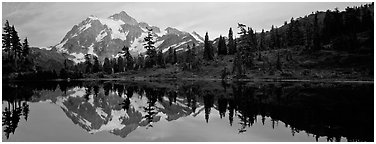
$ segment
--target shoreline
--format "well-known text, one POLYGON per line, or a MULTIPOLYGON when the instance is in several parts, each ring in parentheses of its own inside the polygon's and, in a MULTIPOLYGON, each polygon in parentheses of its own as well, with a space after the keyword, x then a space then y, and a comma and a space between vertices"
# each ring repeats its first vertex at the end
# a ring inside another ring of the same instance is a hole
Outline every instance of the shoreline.
POLYGON ((29 82, 37 81, 41 82, 48 81, 53 81, 57 82, 62 81, 111 81, 177 81, 181 80, 186 81, 208 81, 217 82, 221 81, 230 82, 299 82, 320 83, 324 82, 329 83, 352 83, 369 84, 373 84, 375 80, 368 80, 342 79, 302 79, 280 78, 258 78, 236 79, 227 79, 223 80, 218 78, 188 78, 190 77, 184 78, 177 78, 155 77, 122 77, 120 78, 91 78, 69 79, 62 79, 40 80, 4 80, 3 78, 3 82, 7 83, 8 82, 18 82, 31 81, 29 82))

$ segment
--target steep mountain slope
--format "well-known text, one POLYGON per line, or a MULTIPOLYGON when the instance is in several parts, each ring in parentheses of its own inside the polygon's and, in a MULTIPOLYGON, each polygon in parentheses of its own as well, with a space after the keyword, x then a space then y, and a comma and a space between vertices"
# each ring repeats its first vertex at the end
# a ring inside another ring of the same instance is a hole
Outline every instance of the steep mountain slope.
POLYGON ((204 41, 201 36, 195 32, 190 33, 178 30, 178 29, 169 27, 163 30, 155 26, 151 26, 144 22, 139 22, 127 14, 127 13, 123 11, 106 18, 101 18, 94 16, 90 16, 79 24, 74 26, 65 36, 60 43, 54 46, 54 49, 61 53, 66 53, 74 57, 70 58, 77 63, 82 61, 85 54, 90 54, 98 56, 101 61, 106 57, 112 57, 118 53, 125 46, 130 48, 130 53, 135 56, 146 51, 143 47, 144 39, 148 32, 146 28, 148 27, 153 29, 153 33, 155 44, 158 50, 167 51, 168 48, 172 47, 178 50, 185 50, 187 44, 192 45, 194 42, 197 46, 204 41))

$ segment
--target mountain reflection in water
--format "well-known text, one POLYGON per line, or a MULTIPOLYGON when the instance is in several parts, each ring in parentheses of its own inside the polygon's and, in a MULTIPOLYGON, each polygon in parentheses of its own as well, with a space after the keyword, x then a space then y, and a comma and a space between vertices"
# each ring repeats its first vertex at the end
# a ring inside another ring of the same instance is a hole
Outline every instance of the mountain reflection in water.
MULTIPOLYGON (((3 141, 7 141, 13 135, 18 135, 16 130, 21 119, 27 122, 29 113, 33 109, 28 106, 33 103, 47 102, 58 105, 69 119, 89 133, 108 132, 123 138, 141 127, 151 129, 163 119, 169 122, 180 120, 186 120, 190 117, 195 119, 204 118, 203 123, 210 123, 214 112, 217 112, 221 121, 227 121, 228 125, 240 135, 247 132, 254 124, 261 123, 265 129, 273 129, 279 124, 288 129, 292 136, 302 132, 312 137, 311 141, 318 141, 323 138, 327 141, 373 141, 373 84, 305 83, 235 83, 229 84, 222 82, 190 81, 176 82, 148 82, 142 81, 138 82, 116 81, 72 81, 70 82, 30 82, 3 84, 3 97, 2 101, 3 107, 3 141), (205 117, 198 117, 201 113, 205 117)), ((212 129, 213 134, 217 130, 212 129)), ((230 140, 239 141, 234 139, 230 140)))

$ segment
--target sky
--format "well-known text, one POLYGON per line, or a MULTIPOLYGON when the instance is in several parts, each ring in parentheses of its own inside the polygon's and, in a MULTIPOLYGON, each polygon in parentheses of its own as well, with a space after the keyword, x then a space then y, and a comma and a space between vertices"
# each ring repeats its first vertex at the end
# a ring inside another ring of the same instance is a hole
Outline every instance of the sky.
POLYGON ((91 15, 104 18, 120 12, 124 11, 139 22, 145 22, 163 29, 167 27, 173 27, 188 32, 196 31, 204 38, 205 32, 209 32, 209 39, 213 39, 222 35, 227 35, 230 27, 237 33, 237 22, 242 23, 254 29, 259 33, 262 29, 269 30, 272 25, 277 26, 283 25, 284 21, 288 21, 292 18, 303 17, 317 11, 325 11, 329 9, 339 8, 339 10, 343 10, 348 6, 359 6, 366 3, 344 2, 332 2, 328 3, 322 2, 257 2, 194 2, 190 3, 186 2, 158 2, 154 3, 150 2, 143 2, 139 3, 133 2, 53 2, 34 2, 30 3, 24 2, 2 2, 2 26, 7 19, 11 25, 15 25, 21 39, 27 37, 31 46, 45 47, 58 44, 63 38, 67 32, 71 30, 74 25, 78 24, 91 15))

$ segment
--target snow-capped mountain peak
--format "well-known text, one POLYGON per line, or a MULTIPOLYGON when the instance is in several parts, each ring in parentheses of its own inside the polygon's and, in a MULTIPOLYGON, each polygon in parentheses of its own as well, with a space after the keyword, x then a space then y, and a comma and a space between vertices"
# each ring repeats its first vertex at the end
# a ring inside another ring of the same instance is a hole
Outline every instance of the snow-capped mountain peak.
POLYGON ((120 13, 116 14, 113 15, 108 18, 110 18, 116 20, 120 20, 127 24, 132 25, 137 25, 138 23, 135 19, 128 15, 125 11, 121 11, 120 13))
POLYGON ((190 33, 179 30, 175 28, 169 27, 162 31, 156 26, 152 26, 144 22, 137 22, 137 20, 130 16, 124 11, 113 15, 106 18, 102 18, 91 15, 80 23, 72 27, 72 28, 65 36, 60 43, 54 46, 59 53, 66 53, 75 58, 70 59, 78 63, 84 60, 83 56, 86 54, 90 54, 98 56, 100 61, 103 61, 105 57, 111 58, 119 52, 124 46, 129 47, 130 53, 135 56, 146 51, 143 47, 144 38, 148 32, 146 27, 153 28, 152 32, 156 43, 155 45, 159 50, 166 51, 165 49, 172 47, 176 49, 186 48, 187 43, 191 45, 194 43, 197 45, 203 42, 202 37, 195 33, 190 33))

